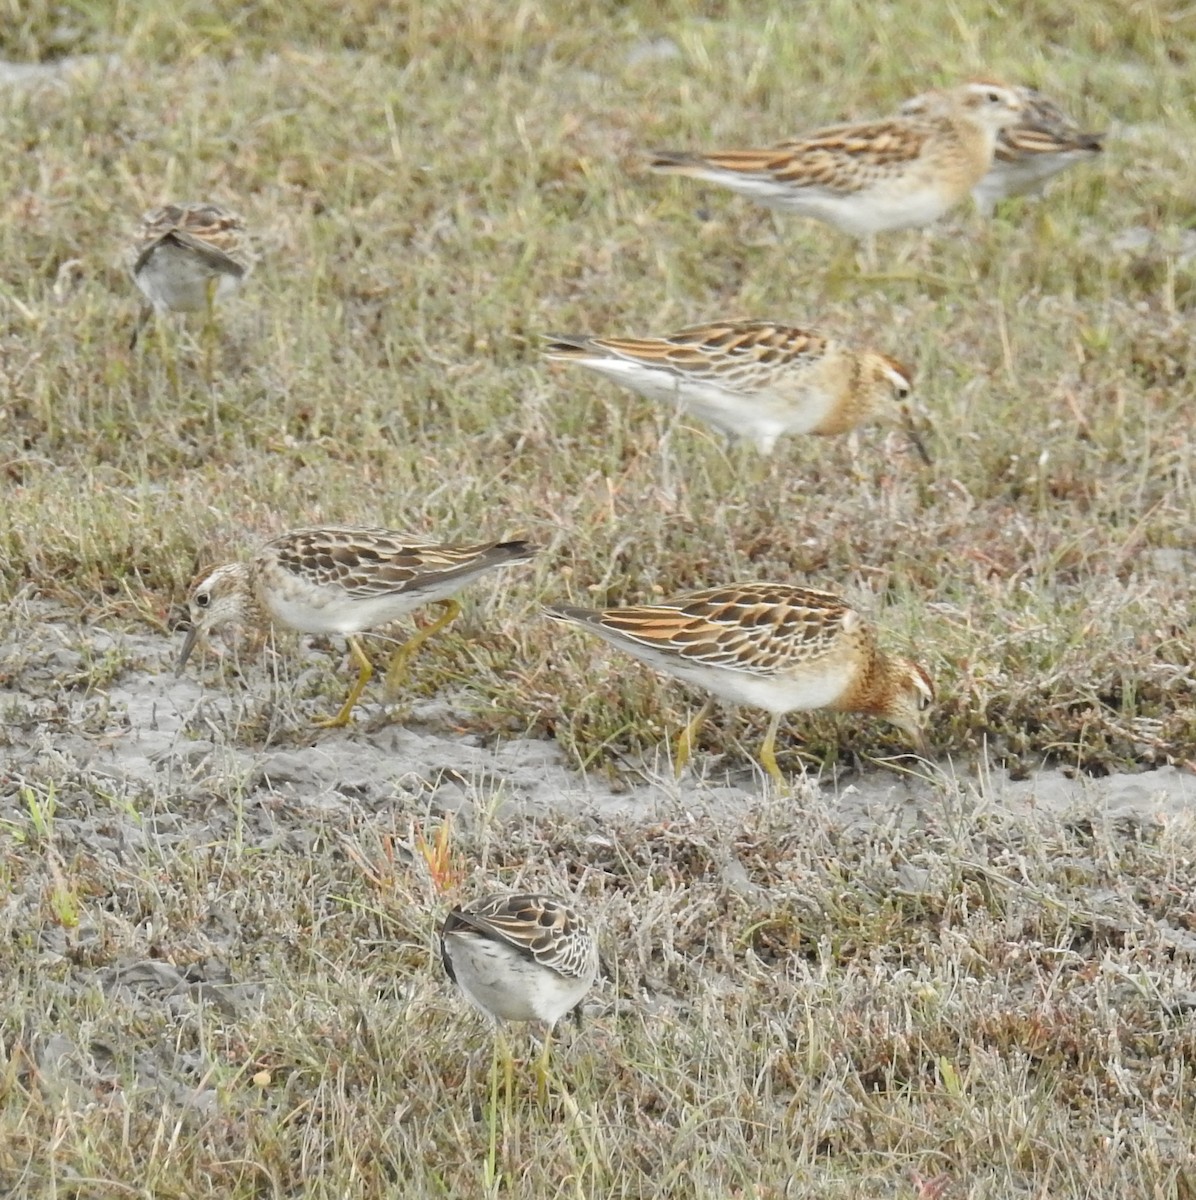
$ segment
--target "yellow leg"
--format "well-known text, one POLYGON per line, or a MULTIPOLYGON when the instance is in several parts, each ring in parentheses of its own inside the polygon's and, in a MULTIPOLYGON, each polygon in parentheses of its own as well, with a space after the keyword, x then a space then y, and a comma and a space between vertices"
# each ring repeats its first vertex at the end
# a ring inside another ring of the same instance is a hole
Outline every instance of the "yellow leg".
POLYGON ((131 338, 129 346, 130 351, 135 351, 140 336, 153 314, 153 309, 151 305, 145 304, 142 305, 137 318, 131 338))
POLYGON ((174 394, 178 396, 181 389, 180 376, 178 362, 178 337, 171 338, 167 326, 168 322, 160 317, 156 317, 154 323, 155 330, 159 351, 166 365, 167 374, 174 394))
POLYGON ((1062 236, 1056 222, 1051 215, 1051 206, 1040 201, 1035 205, 1036 213, 1036 237, 1043 243, 1049 246, 1055 245, 1062 236))
POLYGON ((445 610, 438 620, 418 632, 397 649, 387 668, 385 690, 389 698, 395 696, 405 680, 410 662, 421 645, 452 622, 461 613, 460 605, 453 599, 437 601, 445 610))
POLYGON ((695 716, 684 729, 678 739, 675 750, 675 776, 679 778, 688 762, 692 752, 694 739, 708 715, 713 705, 713 699, 709 698, 695 716))
POLYGON ((353 660, 359 668, 359 675, 340 711, 334 718, 318 718, 315 723, 318 727, 327 728, 343 727, 348 724, 352 711, 373 675, 373 668, 358 640, 355 636, 349 636, 347 640, 353 660))
POLYGON ((508 1105, 512 1091, 513 1073, 510 1051, 500 1030, 496 1028, 492 1049, 489 1084, 490 1096, 489 1110, 487 1114, 489 1125, 488 1152, 483 1167, 483 1179, 488 1191, 495 1190, 499 1180, 499 1155, 498 1132, 503 1123, 499 1110, 499 1071, 500 1057, 503 1061, 508 1105))
POLYGON ((218 280, 215 276, 207 280, 205 287, 206 299, 203 341, 204 374, 205 382, 210 383, 212 379, 212 369, 216 346, 215 302, 218 285, 218 280))
POLYGON ((546 1102, 550 1077, 549 1071, 550 1065, 550 1050, 553 1030, 550 1026, 545 1032, 543 1045, 537 1063, 536 1069, 537 1097, 541 1104, 546 1102))
POLYGON ((862 257, 865 270, 868 274, 875 274, 879 266, 877 250, 876 234, 867 234, 863 240, 862 257))
POLYGON ((504 1114, 503 1127, 509 1129, 512 1123, 515 1074, 515 1061, 511 1045, 504 1032, 501 1045, 504 1077, 504 1114))
POLYGON ((925 466, 929 467, 933 465, 932 460, 924 444, 917 428, 914 416, 909 406, 905 405, 901 409, 905 424, 907 437, 925 466))
POLYGON ((855 286, 861 269, 855 244, 840 238, 823 276, 823 283, 828 296, 837 297, 855 286))
POLYGON ((775 754, 775 742, 782 714, 777 713, 772 716, 760 753, 760 760, 766 771, 779 788, 783 789, 788 785, 777 764, 775 754))

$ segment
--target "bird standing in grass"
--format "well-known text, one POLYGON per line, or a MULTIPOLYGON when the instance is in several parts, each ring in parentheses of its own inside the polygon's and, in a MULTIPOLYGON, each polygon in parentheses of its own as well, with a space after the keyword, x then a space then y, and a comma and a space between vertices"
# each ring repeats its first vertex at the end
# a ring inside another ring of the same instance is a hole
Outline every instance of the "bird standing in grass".
POLYGON ((235 293, 252 269, 254 258, 243 218, 219 205, 210 203, 167 204, 146 214, 134 241, 132 271, 133 279, 145 299, 130 342, 133 348, 151 315, 172 312, 206 312, 210 320, 217 301, 235 293))
MULTIPOLYGON (((998 136, 992 166, 972 189, 973 198, 982 216, 991 216, 997 202, 1012 196, 1041 193, 1053 177, 1070 167, 1093 159, 1103 151, 1104 133, 1084 132, 1057 103, 1032 87, 1013 87, 1023 105, 1023 114, 1016 123, 1001 130, 998 136)), ((912 98, 901 106, 900 113, 907 115, 919 115, 932 111, 942 103, 943 92, 931 91, 912 98)))
POLYGON ((912 388, 913 370, 896 359, 872 350, 857 351, 835 339, 798 328, 761 320, 740 320, 692 326, 661 337, 627 338, 550 335, 544 353, 550 360, 579 364, 652 400, 678 405, 732 437, 750 441, 763 456, 771 454, 779 437, 788 434, 839 435, 867 422, 900 411, 918 454, 929 464, 929 457, 916 432, 907 402, 912 388))
MULTIPOLYGON (((899 727, 923 750, 926 711, 935 698, 932 682, 922 666, 880 650, 874 631, 862 615, 834 594, 784 584, 739 583, 697 591, 661 604, 592 610, 572 607, 547 608, 548 617, 584 627, 656 669, 732 702, 763 708, 773 714, 759 755, 763 767, 778 786, 785 785, 774 754, 780 718, 791 711, 820 709, 878 715, 899 727)), ((693 741, 714 702, 709 698, 679 737, 674 755, 678 775, 691 756, 693 741)))
POLYGON ((450 912, 441 929, 441 959, 447 974, 474 1004, 494 1021, 540 1021, 550 1029, 566 1014, 578 1006, 595 981, 599 964, 597 943, 583 918, 568 904, 545 894, 494 894, 450 912))
POLYGON ((941 92, 941 99, 925 112, 824 128, 768 148, 705 152, 658 152, 651 158, 651 169, 719 184, 771 208, 822 221, 856 237, 868 239, 868 257, 874 259, 873 235, 887 231, 928 226, 965 198, 991 168, 999 131, 1020 121, 1025 106, 1014 89, 975 82, 941 92))
MULTIPOLYGON (((595 982, 599 967, 598 943, 586 922, 570 904, 542 893, 494 894, 451 910, 440 931, 441 960, 447 975, 497 1027, 504 1022, 541 1022, 546 1029, 537 1069, 541 1094, 547 1089, 549 1055, 553 1030, 562 1017, 574 1010, 580 1023, 580 1004, 595 982)), ((503 1062, 507 1097, 511 1096, 514 1064, 501 1028, 494 1040, 491 1067, 491 1110, 498 1109, 498 1066, 503 1062)))
POLYGON ((239 623, 264 630, 272 621, 299 632, 345 635, 359 675, 337 716, 316 722, 325 727, 344 726, 374 671, 356 635, 385 625, 426 604, 437 603, 445 609, 441 617, 398 648, 388 668, 387 687, 396 691, 417 648, 457 617, 461 608, 451 597, 474 579, 498 567, 529 561, 538 549, 524 540, 461 545, 432 542, 385 529, 331 526, 289 532, 267 543, 247 562, 227 564, 203 575, 190 590, 189 601, 191 624, 176 668, 181 672, 202 634, 226 624, 239 623))

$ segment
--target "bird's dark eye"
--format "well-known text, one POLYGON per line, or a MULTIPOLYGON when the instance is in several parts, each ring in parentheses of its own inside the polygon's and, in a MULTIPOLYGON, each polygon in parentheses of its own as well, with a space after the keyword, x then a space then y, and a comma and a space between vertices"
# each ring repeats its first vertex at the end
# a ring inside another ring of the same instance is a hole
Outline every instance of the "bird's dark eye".
POLYGON ((908 398, 910 394, 910 386, 903 384, 897 384, 895 387, 895 394, 899 399, 904 400, 908 398))
POLYGON ((194 598, 194 603, 198 608, 205 609, 210 605, 211 598, 209 593, 205 591, 197 592, 194 598))

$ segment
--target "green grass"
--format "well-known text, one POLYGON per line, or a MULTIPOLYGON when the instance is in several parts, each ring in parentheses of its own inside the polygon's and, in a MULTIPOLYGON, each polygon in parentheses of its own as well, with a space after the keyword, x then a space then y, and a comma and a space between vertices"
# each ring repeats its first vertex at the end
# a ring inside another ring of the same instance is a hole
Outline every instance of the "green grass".
MULTIPOLYGON (((0 91, 0 489, 0 677, 18 687, 48 601, 60 626, 161 633, 162 662, 97 655, 67 689, 164 669, 178 649, 177 608, 195 571, 290 527, 323 522, 381 524, 457 539, 524 534, 547 547, 536 563, 469 592, 464 620, 419 661, 413 691, 471 695, 471 730, 554 735, 579 764, 619 763, 676 731, 693 697, 597 642, 540 621, 543 602, 628 603, 722 581, 777 578, 843 591, 876 616, 886 645, 924 660, 941 695, 930 733, 934 756, 1106 769, 1196 758, 1193 423, 1196 191, 1193 9, 1177 3, 846 4, 409 4, 53 3, 0 0, 0 58, 48 62, 83 54, 68 83, 0 91), (1111 139, 1100 162, 1061 177, 1044 203, 1010 203, 990 227, 961 211, 941 229, 880 239, 882 261, 910 277, 856 287, 827 273, 846 245, 833 230, 771 216, 726 193, 644 173, 646 149, 764 143, 834 120, 889 111, 912 92, 981 72, 1039 85, 1111 139), (865 430, 855 458, 844 443, 790 439, 764 464, 685 422, 661 445, 670 415, 589 376, 544 366, 543 332, 651 333, 722 315, 806 323, 913 361, 934 464, 927 470, 883 429, 865 430), (194 328, 128 353, 137 304, 120 259, 140 212, 170 198, 230 202, 258 233, 262 260, 240 299, 224 310, 218 360, 209 372, 194 328), (634 60, 632 49, 668 37, 677 55, 634 60)), ((1159 928, 1191 928, 1190 830, 1143 840, 1030 829, 971 813, 894 850, 894 830, 846 842, 828 817, 765 813, 738 830, 627 829, 604 851, 577 827, 480 829, 462 844, 497 878, 578 887, 600 913, 623 972, 550 1101, 519 1092, 498 1160, 509 1190, 530 1195, 902 1196, 943 1170, 967 1196, 1192 1196, 1191 1018, 1163 1015, 1153 989, 1191 987, 1159 928), (893 883, 903 857, 927 867, 935 887, 911 898, 893 883), (745 897, 720 882, 719 865, 733 851, 762 891, 745 897)), ((381 892, 343 854, 342 836, 366 844, 376 829, 321 829, 311 852, 272 854, 230 844, 238 781, 215 783, 220 820, 199 846, 152 832, 124 864, 62 834, 64 815, 105 801, 50 760, 4 807, 0 870, 12 891, 0 964, 2 1012, 53 1013, 84 1062, 56 1074, 36 1059, 45 1031, 5 1017, 0 1083, 0 1176, 15 1195, 480 1195, 488 1038, 430 967, 432 890, 408 869, 381 892), (193 998, 147 1001, 74 983, 76 971, 132 956, 194 965, 211 956, 217 912, 232 913, 220 953, 245 992, 232 1019, 193 998), (54 829, 21 828, 29 786, 56 800, 54 829)), ((804 715, 789 723, 806 754, 825 760, 900 748, 899 736, 868 721, 804 715)), ((305 675, 293 722, 251 707, 237 736, 277 745, 344 692, 329 658, 305 675)), ((755 748, 764 718, 720 711, 700 739, 704 752, 755 748)), ((0 747, 38 736, 14 722, 0 747)))

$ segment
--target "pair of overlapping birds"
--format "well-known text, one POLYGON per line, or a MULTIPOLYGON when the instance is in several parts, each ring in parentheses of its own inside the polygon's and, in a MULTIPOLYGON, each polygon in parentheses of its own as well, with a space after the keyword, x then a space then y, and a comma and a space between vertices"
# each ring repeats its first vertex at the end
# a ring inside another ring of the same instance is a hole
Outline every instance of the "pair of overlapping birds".
MULTIPOLYGON (((1099 154, 1103 136, 1083 132, 1051 101, 1033 89, 975 82, 915 97, 891 118, 827 128, 766 148, 707 153, 665 152, 651 158, 652 169, 724 186, 771 208, 819 220, 859 238, 931 224, 970 195, 984 214, 1004 197, 1039 190, 1059 171, 1099 154)), ((679 775, 715 697, 764 709, 772 714, 759 759, 774 782, 784 784, 774 753, 779 721, 789 711, 825 709, 883 716, 921 747, 934 686, 921 665, 881 649, 872 623, 838 595, 784 583, 746 582, 707 587, 663 603, 594 610, 568 606, 546 608, 547 617, 583 627, 655 668, 710 694, 678 739, 673 759, 679 775)), ((895 358, 817 333, 764 320, 726 320, 652 338, 549 335, 545 352, 551 360, 579 364, 660 403, 674 405, 767 455, 788 434, 837 435, 896 412, 904 417, 916 449, 927 459, 908 408, 913 372, 895 358)), ((344 726, 373 674, 359 637, 430 603, 443 613, 393 653, 386 679, 396 689, 416 649, 457 616, 457 591, 495 568, 527 562, 537 549, 524 540, 447 544, 385 529, 329 526, 288 532, 268 542, 252 558, 204 573, 189 592, 190 625, 179 661, 180 671, 205 633, 227 624, 345 636, 359 674, 339 712, 321 724, 344 726)), ((545 895, 491 896, 449 915, 441 935, 445 966, 473 1001, 495 1019, 555 1021, 584 997, 597 973, 597 947, 582 918, 568 905, 545 895)), ((253 258, 243 221, 218 204, 171 204, 147 215, 137 243, 133 275, 146 300, 137 330, 155 313, 207 310, 243 283, 253 258)))

